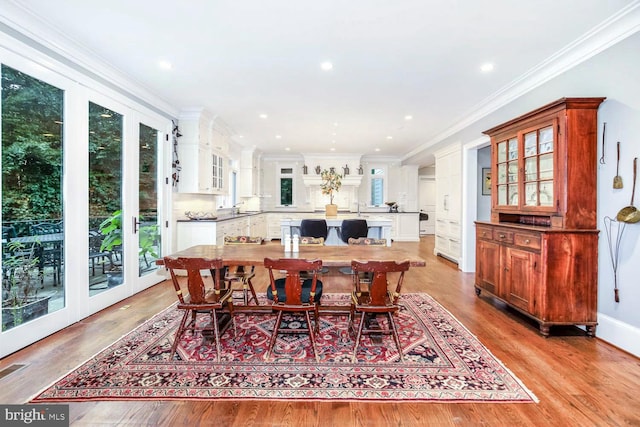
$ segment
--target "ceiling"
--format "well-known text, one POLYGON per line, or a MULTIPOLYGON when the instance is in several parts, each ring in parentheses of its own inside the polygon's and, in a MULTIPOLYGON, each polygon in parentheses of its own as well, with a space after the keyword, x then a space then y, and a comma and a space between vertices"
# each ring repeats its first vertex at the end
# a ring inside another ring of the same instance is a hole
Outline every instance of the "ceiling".
POLYGON ((22 0, 14 4, 41 18, 43 23, 72 40, 75 47, 95 55, 179 111, 202 106, 218 116, 234 131, 234 140, 244 146, 255 146, 267 153, 351 153, 400 157, 438 143, 438 136, 472 114, 478 106, 633 1, 629 0, 394 0, 325 0, 316 2, 301 0, 197 0, 179 1, 157 0, 22 0), (492 72, 484 72, 479 68, 487 62, 495 65, 492 72), (333 64, 332 70, 323 70, 320 65, 327 60, 333 64), (170 61, 171 69, 160 68, 159 61, 170 61))

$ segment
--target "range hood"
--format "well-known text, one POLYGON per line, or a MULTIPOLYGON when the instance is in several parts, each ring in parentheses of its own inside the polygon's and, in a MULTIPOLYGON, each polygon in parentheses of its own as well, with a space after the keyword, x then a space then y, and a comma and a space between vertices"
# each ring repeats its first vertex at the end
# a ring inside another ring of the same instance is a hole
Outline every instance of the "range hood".
POLYGON ((338 155, 314 154, 303 154, 307 173, 303 175, 303 180, 305 187, 319 187, 322 182, 320 171, 325 169, 329 170, 333 167, 337 173, 342 175, 341 183, 343 187, 360 187, 363 175, 359 173, 362 172, 361 159, 361 155, 348 154, 338 155))

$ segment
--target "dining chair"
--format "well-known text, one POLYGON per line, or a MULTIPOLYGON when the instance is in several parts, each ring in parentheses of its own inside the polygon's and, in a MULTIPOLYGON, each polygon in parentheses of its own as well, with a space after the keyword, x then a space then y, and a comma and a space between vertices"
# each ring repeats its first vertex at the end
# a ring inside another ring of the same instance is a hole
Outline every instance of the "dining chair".
MULTIPOLYGON (((248 305, 252 299, 256 305, 259 305, 258 299, 253 285, 251 279, 255 277, 255 266, 251 265, 252 266, 224 266, 223 282, 227 284, 229 288, 232 288, 235 283, 242 283, 243 299, 244 305, 248 305)), ((257 245, 262 244, 263 238, 261 237, 243 236, 224 236, 224 245, 245 245, 252 244, 257 245)))
POLYGON ((410 262, 406 261, 401 262, 391 261, 370 261, 366 262, 353 260, 351 264, 354 274, 354 289, 352 294, 349 318, 349 331, 354 333, 354 326, 356 315, 360 314, 360 321, 358 325, 355 344, 352 359, 355 364, 357 360, 357 354, 361 341, 362 335, 392 335, 398 351, 400 361, 404 360, 402 350, 394 318, 394 314, 399 310, 398 302, 400 295, 405 272, 409 270, 410 262), (394 289, 389 290, 388 273, 399 273, 394 289), (385 328, 377 321, 376 316, 382 314, 388 318, 388 324, 385 328), (371 283, 363 283, 361 279, 361 273, 372 274, 371 283))
POLYGON ((324 245, 325 239, 321 237, 317 238, 313 237, 303 236, 300 239, 300 245, 303 246, 320 246, 324 245))
POLYGON ((169 271, 178 299, 177 309, 185 310, 177 331, 171 350, 171 359, 175 354, 182 335, 188 330, 194 332, 199 331, 205 336, 207 332, 213 331, 216 347, 216 361, 220 360, 221 352, 219 314, 227 314, 222 310, 226 307, 235 331, 235 323, 231 289, 222 289, 220 285, 220 271, 224 265, 222 259, 180 258, 163 257, 164 265, 169 271), (206 289, 201 270, 208 270, 212 272, 213 288, 206 289), (176 270, 187 270, 187 286, 184 290, 176 273, 176 270), (201 313, 208 313, 211 317, 211 322, 198 327, 197 316, 201 313), (187 323, 190 314, 192 319, 187 323))
POLYGON ((318 279, 318 274, 322 267, 322 261, 291 258, 281 259, 264 258, 264 265, 268 271, 270 284, 267 290, 267 298, 272 301, 272 311, 277 312, 276 320, 265 359, 269 359, 277 338, 278 334, 291 334, 308 333, 315 358, 319 361, 315 341, 315 334, 319 332, 319 320, 318 307, 322 294, 323 287, 322 281, 318 279), (282 321, 284 313, 304 314, 306 321, 306 328, 281 328, 282 321), (278 272, 284 272, 285 277, 275 279, 274 270, 278 272), (312 277, 306 279, 300 276, 302 272, 312 273, 312 277), (314 314, 314 326, 312 327, 310 312, 314 314))
MULTIPOLYGON (((363 237, 355 238, 352 237, 348 239, 348 245, 361 245, 370 246, 368 245, 377 246, 386 246, 387 240, 383 238, 382 239, 374 238, 363 237)), ((351 267, 344 267, 338 270, 344 274, 349 274, 353 276, 354 272, 351 267)), ((360 274, 361 281, 370 281, 371 274, 365 273, 360 274)))

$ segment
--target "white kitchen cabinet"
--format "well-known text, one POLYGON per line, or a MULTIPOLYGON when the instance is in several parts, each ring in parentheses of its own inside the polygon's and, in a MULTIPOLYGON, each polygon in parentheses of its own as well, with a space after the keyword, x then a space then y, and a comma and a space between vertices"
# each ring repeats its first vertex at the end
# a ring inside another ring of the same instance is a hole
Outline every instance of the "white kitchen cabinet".
POLYGON ((250 229, 249 230, 250 216, 241 216, 224 220, 210 221, 205 220, 201 221, 177 221, 177 250, 179 251, 195 245, 221 245, 224 241, 224 236, 249 235, 250 229))
POLYGON ((178 185, 178 191, 184 193, 219 194, 223 194, 227 192, 224 176, 225 152, 229 150, 227 138, 216 123, 211 114, 203 109, 181 111, 179 122, 181 135, 178 142, 178 157, 182 168, 178 185))
POLYGON ((196 245, 209 245, 216 244, 216 238, 217 222, 213 221, 177 221, 176 240, 176 250, 180 251, 196 245))
MULTIPOLYGON (((266 235, 268 240, 277 239, 281 239, 281 219, 285 217, 285 214, 277 213, 268 213, 266 221, 267 221, 266 225, 267 231, 266 235)), ((287 217, 291 217, 288 214, 287 217)))
POLYGON ((436 195, 435 242, 434 253, 457 263, 461 262, 461 242, 462 238, 461 223, 461 200, 462 196, 461 181, 462 160, 460 144, 453 144, 435 153, 435 165, 436 171, 435 175, 436 195))
POLYGON ((243 149, 241 153, 240 164, 239 189, 239 197, 250 197, 258 195, 260 192, 260 179, 259 156, 254 149, 243 149))
POLYGON ((263 238, 267 236, 266 214, 259 214, 255 215, 249 216, 250 235, 257 237, 263 237, 263 238))
MULTIPOLYGON (((419 217, 418 213, 404 213, 401 212, 397 213, 383 213, 369 214, 370 217, 383 218, 392 220, 391 233, 391 239, 398 242, 403 241, 407 242, 412 241, 419 241, 419 217)), ((368 215, 365 214, 364 219, 367 219, 368 215)))

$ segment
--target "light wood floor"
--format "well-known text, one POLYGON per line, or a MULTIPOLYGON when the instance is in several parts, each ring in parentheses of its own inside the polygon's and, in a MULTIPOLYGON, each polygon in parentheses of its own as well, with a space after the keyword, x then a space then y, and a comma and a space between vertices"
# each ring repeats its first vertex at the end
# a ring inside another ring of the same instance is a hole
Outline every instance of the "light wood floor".
MULTIPOLYGON (((280 402, 276 401, 166 402, 96 402, 74 403, 70 405, 71 426, 125 425, 138 426, 189 426, 206 425, 229 426, 426 426, 475 426, 479 425, 530 426, 640 426, 640 360, 597 339, 589 339, 576 327, 552 329, 552 336, 546 339, 540 336, 536 324, 488 298, 475 296, 472 274, 461 273, 449 263, 432 255, 433 237, 426 237, 419 243, 393 243, 414 249, 428 261, 426 268, 412 268, 405 281, 405 292, 428 292, 455 316, 541 400, 539 404, 430 403, 280 402)), ((170 283, 164 282, 80 322, 0 361, 0 371, 13 364, 22 364, 26 366, 0 379, 0 403, 23 403, 47 385, 173 302, 175 297, 170 283)), ((258 288, 263 289, 265 282, 262 275, 258 288)))

